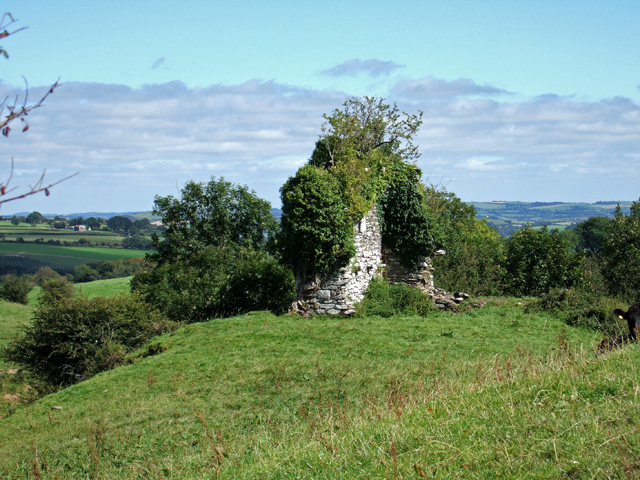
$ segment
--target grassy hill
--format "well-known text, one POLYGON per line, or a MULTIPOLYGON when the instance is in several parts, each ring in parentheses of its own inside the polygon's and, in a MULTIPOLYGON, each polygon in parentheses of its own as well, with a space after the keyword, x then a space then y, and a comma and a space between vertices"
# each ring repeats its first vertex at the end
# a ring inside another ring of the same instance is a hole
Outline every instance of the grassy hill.
POLYGON ((514 301, 496 301, 483 308, 460 314, 438 312, 426 319, 418 317, 353 319, 278 317, 261 312, 189 326, 154 340, 138 352, 133 363, 46 397, 0 420, 0 478, 170 478, 174 479, 239 478, 632 478, 640 477, 640 349, 635 345, 596 360, 593 349, 600 337, 589 331, 569 328, 548 315, 528 313, 514 301))

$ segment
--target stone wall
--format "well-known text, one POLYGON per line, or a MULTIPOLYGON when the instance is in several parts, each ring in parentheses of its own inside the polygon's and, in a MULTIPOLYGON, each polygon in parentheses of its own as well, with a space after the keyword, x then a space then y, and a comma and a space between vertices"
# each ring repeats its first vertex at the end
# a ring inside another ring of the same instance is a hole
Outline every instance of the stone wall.
MULTIPOLYGON (((463 301, 468 295, 458 293, 453 295, 435 287, 433 279, 433 268, 428 257, 423 260, 416 270, 406 269, 392 252, 382 246, 381 234, 375 206, 361 221, 354 225, 356 254, 351 260, 348 266, 342 268, 338 275, 329 279, 296 279, 299 296, 292 309, 302 313, 313 314, 348 315, 354 313, 354 305, 363 299, 370 281, 383 273, 390 283, 399 283, 418 288, 432 297, 437 307, 448 308, 463 301)), ((437 254, 445 254, 442 250, 437 254)))
POLYGON ((363 299, 370 281, 377 275, 382 264, 381 256, 381 235, 375 206, 361 221, 354 225, 356 254, 351 260, 348 266, 342 268, 339 274, 329 279, 296 279, 297 283, 301 284, 297 290, 301 292, 296 309, 315 314, 340 314, 347 315, 354 312, 354 305, 363 299))

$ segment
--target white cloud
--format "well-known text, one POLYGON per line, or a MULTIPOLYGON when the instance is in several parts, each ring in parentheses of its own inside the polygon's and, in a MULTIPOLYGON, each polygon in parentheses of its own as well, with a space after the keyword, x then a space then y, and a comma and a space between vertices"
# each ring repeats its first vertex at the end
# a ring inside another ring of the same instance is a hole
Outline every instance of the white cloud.
MULTIPOLYGON (((154 195, 175 194, 186 180, 206 181, 212 176, 225 176, 228 180, 247 185, 275 205, 279 205, 279 188, 311 155, 323 121, 322 114, 339 107, 346 98, 342 93, 301 89, 271 82, 253 80, 237 85, 213 85, 203 88, 189 88, 179 82, 133 88, 120 85, 68 83, 60 87, 30 118, 30 130, 24 134, 14 130, 8 139, 2 138, 3 154, 0 158, 8 175, 11 157, 15 157, 14 185, 32 185, 45 167, 51 182, 79 170, 80 175, 54 189, 46 199, 40 197, 3 206, 2 214, 27 210, 64 212, 74 210, 123 211, 151 209, 154 195)), ((388 97, 407 112, 424 111, 424 123, 415 140, 423 154, 418 163, 429 178, 440 179, 465 200, 507 199, 544 200, 550 196, 563 195, 569 200, 634 199, 638 196, 637 180, 640 176, 640 105, 626 98, 614 98, 591 102, 550 95, 519 101, 505 102, 484 98, 468 98, 476 85, 471 81, 450 88, 450 96, 388 97)), ((0 84, 0 98, 23 93, 0 84)), ((44 90, 33 88, 29 98, 35 98, 44 90)))
POLYGON ((386 76, 397 70, 404 67, 403 66, 391 61, 382 61, 375 59, 362 60, 356 58, 344 62, 333 67, 322 71, 321 73, 325 75, 337 77, 348 76, 356 76, 361 74, 365 74, 373 77, 386 76))
POLYGON ((438 99, 471 96, 493 96, 511 94, 506 90, 488 85, 479 85, 470 79, 462 78, 451 81, 449 81, 428 76, 417 80, 406 80, 397 84, 393 90, 393 94, 411 99, 438 99))

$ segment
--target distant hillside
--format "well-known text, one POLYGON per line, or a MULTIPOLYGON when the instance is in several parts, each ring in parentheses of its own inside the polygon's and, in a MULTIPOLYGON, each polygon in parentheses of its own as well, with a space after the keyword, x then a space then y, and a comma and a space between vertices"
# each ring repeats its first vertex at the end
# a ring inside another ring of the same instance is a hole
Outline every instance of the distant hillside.
POLYGON ((628 213, 632 202, 628 201, 615 202, 611 201, 591 203, 536 202, 522 202, 495 201, 491 202, 471 202, 477 210, 476 218, 487 219, 489 225, 495 228, 504 236, 510 235, 516 230, 524 227, 527 223, 533 226, 540 226, 547 225, 552 228, 563 229, 567 228, 595 216, 602 216, 613 218, 616 207, 619 203, 624 213, 628 213))

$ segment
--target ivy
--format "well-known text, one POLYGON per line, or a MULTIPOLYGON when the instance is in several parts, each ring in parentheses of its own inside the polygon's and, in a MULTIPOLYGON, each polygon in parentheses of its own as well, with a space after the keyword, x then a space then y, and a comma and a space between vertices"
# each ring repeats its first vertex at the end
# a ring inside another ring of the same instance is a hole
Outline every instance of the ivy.
POLYGON ((278 244, 284 260, 293 266, 299 278, 330 275, 347 265, 355 253, 354 240, 354 224, 362 218, 376 205, 380 207, 383 242, 398 253, 404 264, 412 266, 435 249, 438 244, 435 224, 425 205, 425 190, 420 181, 420 170, 407 162, 419 156, 412 139, 420 126, 422 113, 418 115, 401 114, 396 105, 388 106, 383 99, 365 97, 348 99, 342 108, 325 117, 322 134, 308 163, 286 182, 281 191, 283 214, 278 244))
POLYGON ((378 211, 383 244, 396 253, 403 264, 408 267, 415 267, 420 260, 441 246, 440 233, 435 220, 426 205, 426 192, 420 181, 420 171, 412 166, 399 164, 394 166, 388 186, 384 193, 380 197, 378 204, 378 211))

